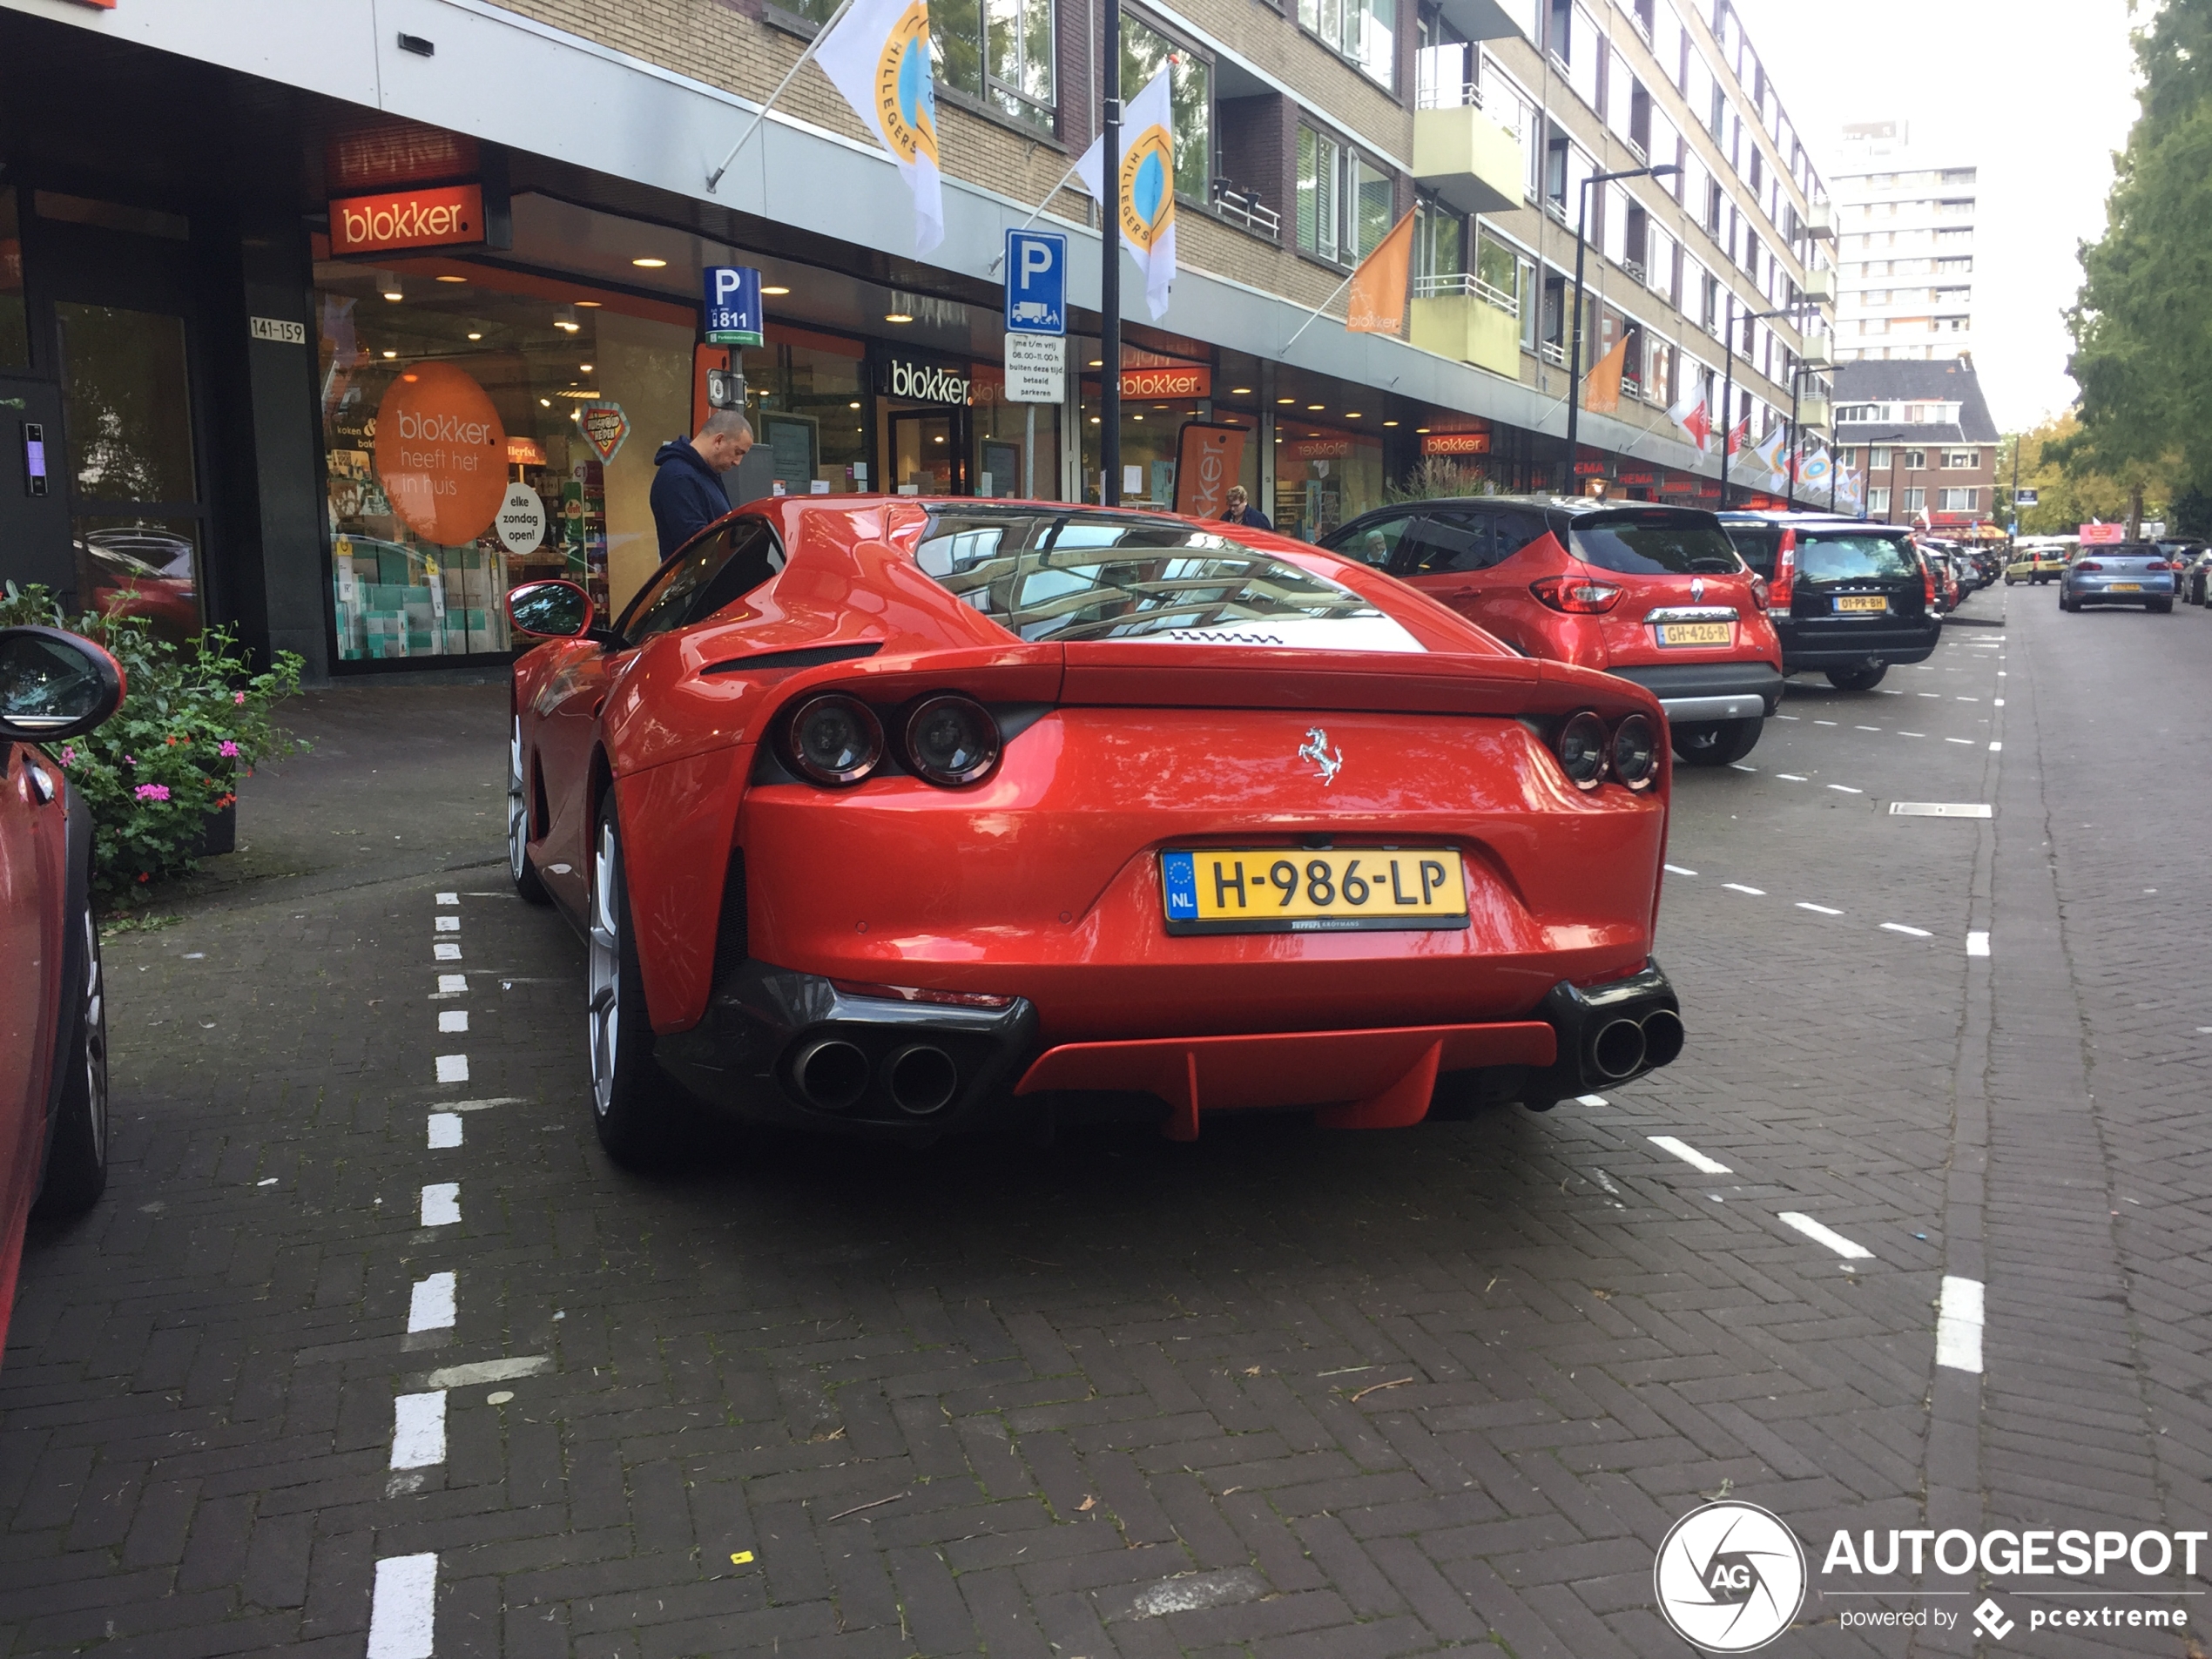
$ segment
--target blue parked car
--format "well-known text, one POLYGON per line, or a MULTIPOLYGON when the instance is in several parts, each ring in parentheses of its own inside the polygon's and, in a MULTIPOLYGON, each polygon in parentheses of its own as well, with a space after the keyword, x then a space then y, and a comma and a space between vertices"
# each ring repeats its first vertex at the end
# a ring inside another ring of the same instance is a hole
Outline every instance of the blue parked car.
POLYGON ((2161 547, 2154 543, 2126 543, 2108 547, 2083 548, 2060 577, 2059 602, 2061 610, 2078 613, 2085 605, 2140 604, 2152 612, 2168 613, 2173 610, 2177 584, 2175 567, 2161 547))

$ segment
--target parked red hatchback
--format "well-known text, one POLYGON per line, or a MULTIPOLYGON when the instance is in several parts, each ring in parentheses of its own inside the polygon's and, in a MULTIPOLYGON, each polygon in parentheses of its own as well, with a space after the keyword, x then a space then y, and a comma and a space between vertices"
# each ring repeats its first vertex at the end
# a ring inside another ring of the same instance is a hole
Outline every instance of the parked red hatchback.
POLYGON ((1688 765, 1723 765, 1748 755, 1783 693, 1782 648, 1766 614, 1764 583, 1744 564, 1714 514, 1684 508, 1561 497, 1483 496, 1406 503, 1364 515, 1326 538, 1323 545, 1401 577, 1465 616, 1521 654, 1608 671, 1641 685, 1658 698, 1669 718, 1673 751, 1688 765))

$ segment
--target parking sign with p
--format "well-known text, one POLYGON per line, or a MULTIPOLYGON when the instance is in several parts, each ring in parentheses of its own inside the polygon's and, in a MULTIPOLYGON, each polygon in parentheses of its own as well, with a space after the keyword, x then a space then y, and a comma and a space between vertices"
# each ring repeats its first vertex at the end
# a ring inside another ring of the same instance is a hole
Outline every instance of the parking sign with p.
POLYGON ((1006 294, 1005 316, 1007 333, 1061 336, 1065 334, 1066 237, 1060 233, 1023 229, 1008 229, 1005 249, 1006 294))
POLYGON ((708 344, 758 347, 763 344, 761 287, 761 273, 756 267, 710 266, 704 270, 704 338, 708 344))

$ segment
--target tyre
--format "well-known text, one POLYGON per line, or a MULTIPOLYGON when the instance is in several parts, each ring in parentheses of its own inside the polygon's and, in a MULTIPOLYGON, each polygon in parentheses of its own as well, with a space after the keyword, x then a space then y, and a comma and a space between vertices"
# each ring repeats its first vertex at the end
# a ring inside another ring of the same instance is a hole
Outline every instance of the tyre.
POLYGON ((1879 666, 1826 671, 1826 677, 1833 686, 1839 690, 1855 691, 1871 690, 1878 685, 1886 675, 1885 664, 1879 666))
POLYGON ((645 1009, 634 934, 629 910, 615 803, 610 792, 598 815, 592 859, 587 939, 587 1022, 595 1127, 603 1147, 618 1163, 633 1167, 651 1167, 669 1155, 686 1103, 678 1085, 660 1071, 653 1057, 654 1036, 645 1009))
POLYGON ((1688 765, 1711 767, 1726 765, 1743 759, 1756 745, 1763 730, 1763 717, 1741 720, 1699 723, 1673 727, 1672 746, 1676 758, 1688 765))
POLYGON ((2016 585, 2015 579, 2008 571, 2004 579, 2005 584, 2008 586, 2016 585))
POLYGON ((541 906, 550 904, 550 897, 529 860, 527 848, 529 824, 529 801, 523 771, 518 717, 511 725, 507 786, 507 835, 510 878, 519 897, 530 904, 541 906))
POLYGON ((50 1128, 42 1183, 32 1212, 41 1218, 65 1218, 84 1213, 101 1197, 107 1179, 109 1133, 107 1031, 105 1013, 104 971, 97 927, 88 895, 73 923, 82 937, 82 968, 70 993, 63 999, 55 1060, 62 1079, 55 1119, 50 1128))

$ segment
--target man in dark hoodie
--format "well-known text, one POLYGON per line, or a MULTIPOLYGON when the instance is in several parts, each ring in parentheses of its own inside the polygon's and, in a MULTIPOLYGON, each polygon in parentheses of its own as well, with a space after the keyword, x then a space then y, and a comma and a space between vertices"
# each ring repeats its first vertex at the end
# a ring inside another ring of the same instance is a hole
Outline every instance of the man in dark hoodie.
POLYGON ((700 530, 731 509, 721 475, 741 462, 754 442, 752 428, 742 414, 734 409, 714 410, 695 436, 665 442, 654 456, 658 473, 650 493, 650 503, 656 526, 661 558, 665 559, 700 530))

